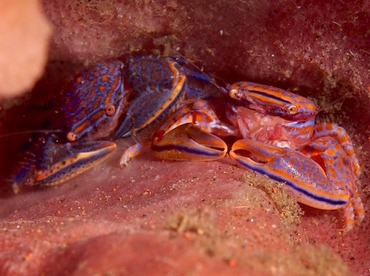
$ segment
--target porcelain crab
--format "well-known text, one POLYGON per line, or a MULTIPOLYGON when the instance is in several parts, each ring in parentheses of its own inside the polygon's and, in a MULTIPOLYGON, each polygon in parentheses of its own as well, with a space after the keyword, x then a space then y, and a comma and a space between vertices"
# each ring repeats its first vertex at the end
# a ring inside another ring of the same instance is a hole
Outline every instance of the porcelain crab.
POLYGON ((35 132, 21 148, 21 160, 15 170, 13 181, 13 190, 17 194, 23 186, 30 186, 39 184, 52 185, 57 185, 79 174, 107 158, 116 148, 116 144, 104 139, 112 134, 121 116, 125 115, 132 92, 125 83, 125 79, 122 73, 123 63, 119 61, 113 61, 97 64, 78 73, 73 81, 66 86, 61 93, 61 100, 52 117, 46 119, 43 128, 54 130, 47 132, 35 132))
POLYGON ((201 88, 199 94, 195 85, 188 85, 189 80, 194 79, 214 88, 219 89, 207 75, 189 70, 174 58, 132 57, 124 63, 120 61, 103 62, 82 71, 75 78, 62 92, 61 108, 56 113, 58 119, 45 125, 51 127, 55 126, 55 132, 37 133, 24 145, 22 160, 13 180, 13 189, 17 193, 23 185, 57 185, 94 166, 109 156, 117 148, 113 140, 132 135, 140 141, 126 150, 120 162, 125 167, 131 158, 149 149, 159 158, 181 160, 216 160, 225 156, 228 148, 222 137, 233 136, 243 140, 236 141, 230 151, 231 158, 242 167, 256 170, 278 180, 288 183, 300 202, 321 209, 335 209, 345 207, 347 230, 353 227, 354 221, 353 209, 361 221, 364 216, 363 207, 357 191, 357 177, 361 172, 350 138, 344 129, 335 124, 314 122, 317 110, 313 102, 303 97, 277 88, 246 82, 236 83, 221 90, 225 93, 224 98, 212 98, 201 88))
MULTIPOLYGON (((156 156, 166 159, 185 160, 211 160, 221 158, 226 155, 227 146, 218 137, 234 136, 240 139, 231 146, 230 157, 240 166, 266 175, 278 181, 286 183, 291 189, 299 202, 318 209, 331 210, 343 208, 345 217, 345 231, 352 230, 356 214, 360 222, 364 217, 364 208, 358 193, 358 177, 360 173, 360 167, 350 137, 344 129, 333 123, 315 122, 317 111, 316 105, 309 99, 287 91, 273 87, 247 82, 239 82, 222 89, 229 99, 223 101, 223 106, 214 104, 214 99, 200 100, 177 111, 155 134, 152 141, 145 146, 147 151, 150 147, 156 156), (202 143, 194 142, 194 135, 198 141, 202 140, 202 143)), ((122 159, 125 166, 127 159, 122 159)))
POLYGON ((257 171, 279 181, 284 182, 289 186, 297 198, 299 202, 319 209, 330 210, 343 208, 345 217, 345 231, 353 229, 355 213, 361 222, 364 217, 364 208, 358 193, 358 177, 360 173, 360 167, 350 137, 344 129, 333 123, 315 122, 317 111, 315 104, 310 100, 298 95, 281 89, 249 82, 240 82, 227 87, 225 91, 234 101, 229 110, 229 117, 239 129, 244 139, 235 142, 230 151, 230 157, 241 167, 257 171))
MULTIPOLYGON (((13 181, 13 189, 15 193, 19 192, 22 186, 30 186, 40 184, 51 186, 59 184, 81 173, 107 158, 116 148, 114 140, 131 135, 146 142, 163 122, 175 112, 190 101, 188 97, 199 97, 196 87, 188 86, 188 80, 192 78, 201 83, 211 83, 210 79, 205 74, 187 69, 179 59, 166 57, 138 56, 130 58, 123 62, 117 60, 99 63, 79 72, 73 80, 62 90, 61 95, 60 107, 55 110, 55 116, 47 120, 42 127, 53 131, 34 133, 21 149, 21 160, 15 171, 13 181)), ((138 148, 137 144, 126 151, 131 153, 138 148)))

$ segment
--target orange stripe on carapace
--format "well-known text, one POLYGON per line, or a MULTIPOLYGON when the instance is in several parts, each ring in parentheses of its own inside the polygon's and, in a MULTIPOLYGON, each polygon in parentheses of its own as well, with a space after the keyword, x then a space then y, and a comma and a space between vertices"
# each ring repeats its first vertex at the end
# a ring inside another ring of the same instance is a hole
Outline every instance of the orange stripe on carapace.
MULTIPOLYGON (((315 104, 310 100, 304 97, 299 95, 276 87, 253 83, 251 82, 241 82, 230 85, 229 91, 236 90, 235 98, 239 100, 244 98, 245 100, 250 102, 254 101, 253 105, 259 106, 263 109, 269 109, 269 106, 273 111, 277 108, 281 109, 281 111, 284 111, 286 116, 309 116, 305 119, 307 119, 313 116, 317 113, 317 109, 315 104)), ((231 94, 230 96, 234 98, 231 94)))
POLYGON ((102 92, 106 91, 106 87, 107 89, 106 85, 100 85, 99 87, 99 91, 102 92))
POLYGON ((84 130, 85 129, 87 124, 85 120, 83 123, 79 124, 76 128, 72 130, 75 134, 77 134, 84 130))
POLYGON ((316 113, 316 107, 313 102, 297 94, 289 92, 285 90, 271 86, 268 86, 251 83, 249 82, 246 86, 255 99, 259 99, 262 102, 269 103, 280 106, 284 108, 288 103, 296 105, 298 108, 302 108, 306 109, 311 112, 316 113), (260 94, 262 92, 265 94, 260 94))
POLYGON ((114 78, 114 82, 110 82, 111 88, 111 90, 106 92, 104 103, 105 105, 109 103, 112 103, 112 93, 117 93, 117 87, 119 86, 120 80, 121 79, 120 76, 115 76, 114 78))
POLYGON ((167 109, 170 105, 172 105, 175 99, 179 97, 177 96, 182 93, 182 91, 184 88, 186 80, 186 76, 182 73, 177 70, 174 66, 174 62, 173 62, 169 64, 171 70, 174 74, 173 89, 172 92, 167 99, 159 109, 142 125, 132 131, 133 132, 134 132, 139 129, 143 129, 154 121, 155 121, 155 119, 159 117, 163 111, 167 109))
POLYGON ((106 74, 101 76, 101 81, 104 82, 108 82, 109 80, 108 76, 106 74))
MULTIPOLYGON (((284 95, 284 93, 290 93, 284 90, 271 86, 260 85, 248 82, 245 86, 250 92, 250 93, 254 94, 256 98, 262 99, 265 101, 266 101, 266 97, 260 95, 262 94, 256 94, 252 93, 255 91, 259 92, 263 92, 266 94, 273 95, 274 97, 278 97, 282 99, 288 101, 286 102, 291 102, 291 98, 284 95)), ((280 102, 276 100, 271 99, 273 98, 268 98, 269 101, 274 102, 280 102)))

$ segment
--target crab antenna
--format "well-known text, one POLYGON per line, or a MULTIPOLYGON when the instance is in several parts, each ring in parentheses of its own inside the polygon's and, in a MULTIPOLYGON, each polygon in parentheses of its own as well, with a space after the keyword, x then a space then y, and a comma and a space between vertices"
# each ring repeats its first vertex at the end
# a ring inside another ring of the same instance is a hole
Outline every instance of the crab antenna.
POLYGON ((22 131, 16 132, 0 135, 0 138, 2 138, 14 136, 27 134, 40 133, 44 133, 48 134, 49 133, 62 133, 62 130, 30 130, 26 131, 22 131))

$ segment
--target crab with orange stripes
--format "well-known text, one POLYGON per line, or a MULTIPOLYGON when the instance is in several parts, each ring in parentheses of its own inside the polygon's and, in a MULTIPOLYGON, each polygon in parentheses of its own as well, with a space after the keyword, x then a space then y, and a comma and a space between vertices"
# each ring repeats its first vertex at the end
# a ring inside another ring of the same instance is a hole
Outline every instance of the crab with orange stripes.
MULTIPOLYGON (((228 98, 224 99, 222 103, 214 104, 214 100, 200 100, 177 111, 155 134, 152 141, 146 144, 145 150, 151 148, 153 153, 157 156, 164 159, 187 160, 213 160, 221 158, 226 155, 227 146, 220 138, 234 135, 237 139, 244 138, 235 142, 230 149, 229 155, 239 166, 264 174, 275 180, 286 183, 296 197, 299 202, 315 208, 326 210, 333 210, 343 208, 345 221, 345 231, 351 230, 355 223, 355 214, 360 223, 364 217, 364 208, 358 193, 358 177, 360 173, 360 167, 350 137, 344 129, 336 124, 315 121, 317 110, 316 105, 310 100, 301 96, 278 88, 247 82, 239 82, 222 89, 228 98)), ((126 151, 120 163, 126 166, 128 158, 141 152, 135 149, 134 153, 126 151)))
POLYGON ((265 174, 274 179, 285 183, 293 192, 299 202, 318 209, 331 210, 343 208, 345 220, 345 232, 353 228, 356 214, 360 223, 364 217, 364 208, 358 193, 358 177, 360 173, 360 167, 350 137, 344 129, 336 124, 324 122, 315 122, 317 108, 311 100, 278 88, 247 82, 240 82, 226 87, 225 92, 235 101, 231 106, 229 117, 240 130, 244 139, 235 142, 230 151, 230 156, 239 166, 265 174))
MULTIPOLYGON (((150 140, 154 132, 175 112, 201 96, 203 90, 197 90, 196 86, 212 83, 206 74, 187 68, 182 61, 175 58, 165 57, 138 56, 129 58, 124 62, 116 60, 98 63, 79 72, 75 77, 61 92, 61 100, 52 117, 47 119, 42 127, 52 131, 35 132, 22 147, 19 165, 15 169, 13 180, 13 189, 16 194, 25 186, 42 185, 50 186, 62 183, 84 172, 107 158, 116 148, 115 140, 123 137, 132 136, 144 141, 150 140), (187 83, 194 78, 194 88, 187 83)), ((129 148, 126 152, 140 151, 140 143, 129 148)), ((194 129, 188 131, 189 135, 198 132, 194 129)))
POLYGON ((113 140, 129 136, 139 137, 141 141, 125 150, 120 162, 122 167, 126 166, 130 159, 150 149, 159 158, 177 160, 199 160, 204 161, 221 159, 227 154, 228 148, 223 138, 227 136, 233 136, 240 139, 231 146, 230 157, 243 168, 251 169, 267 175, 274 179, 287 183, 300 202, 321 209, 344 209, 347 231, 354 226, 354 212, 360 221, 364 218, 364 209, 358 194, 358 179, 360 168, 351 140, 344 129, 335 124, 314 122, 318 110, 312 101, 281 89, 247 82, 236 83, 220 90, 227 93, 223 98, 211 98, 207 95, 193 93, 197 86, 188 85, 189 80, 194 79, 219 89, 206 74, 191 71, 172 58, 134 57, 124 63, 119 61, 103 62, 81 71, 71 83, 62 92, 63 99, 54 124, 56 132, 36 133, 24 146, 22 159, 13 179, 13 188, 16 193, 24 185, 57 185, 94 166, 109 156, 117 148, 113 140))

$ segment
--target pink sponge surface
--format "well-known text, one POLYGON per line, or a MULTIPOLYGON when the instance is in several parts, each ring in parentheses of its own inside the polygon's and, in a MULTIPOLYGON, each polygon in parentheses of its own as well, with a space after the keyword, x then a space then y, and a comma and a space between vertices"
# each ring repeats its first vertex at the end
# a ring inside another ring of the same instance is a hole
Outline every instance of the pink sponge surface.
MULTIPOLYGON (((94 274, 129 275, 368 275, 370 267, 368 230, 370 224, 367 217, 349 233, 342 234, 343 211, 322 211, 298 205, 281 184, 238 168, 227 158, 216 162, 170 162, 156 159, 149 153, 135 159, 122 171, 117 165, 123 150, 135 142, 130 139, 118 140, 118 149, 112 157, 85 173, 57 187, 35 189, 16 195, 12 193, 9 172, 16 163, 20 146, 29 134, 0 137, 0 171, 1 175, 0 206, 0 275, 90 275, 94 274)), ((100 60, 124 57, 135 54, 182 56, 222 82, 229 83, 246 80, 277 86, 315 99, 322 112, 319 119, 338 123, 346 129, 352 138, 363 170, 359 192, 366 208, 369 212, 369 140, 370 46, 369 42, 370 6, 369 2, 291 1, 107 1, 44 1, 43 9, 54 29, 45 73, 32 92, 23 97, 0 103, 0 134, 37 130, 47 115, 46 104, 79 69, 100 60), (34 109, 36 105, 46 109, 34 109)))

